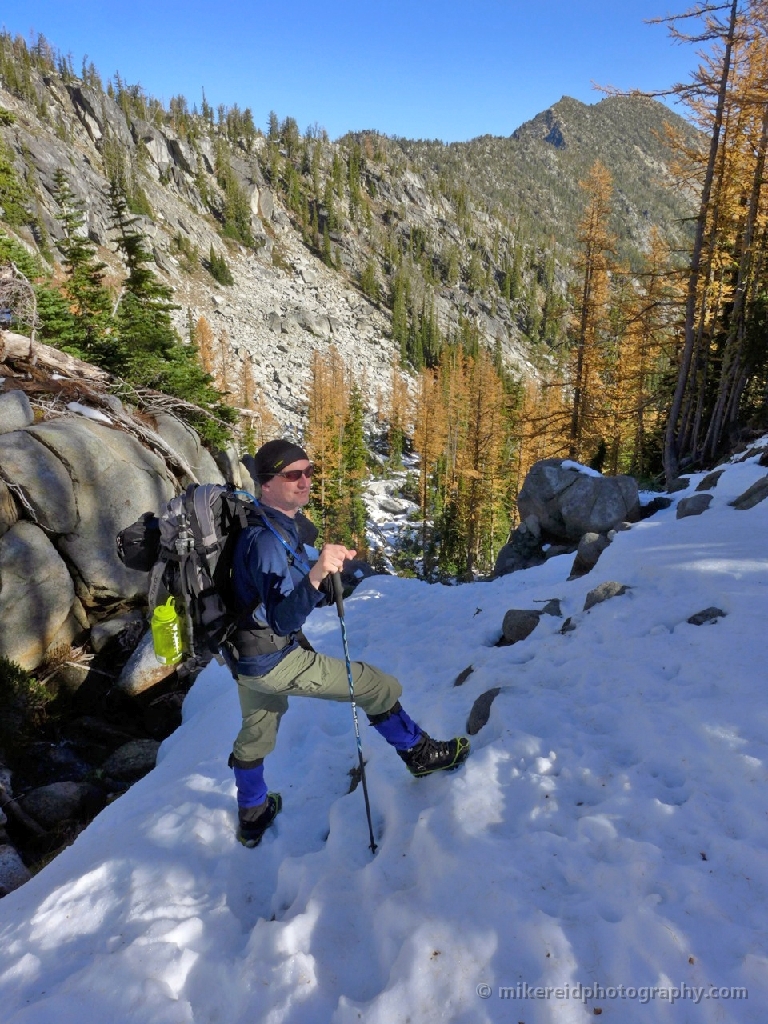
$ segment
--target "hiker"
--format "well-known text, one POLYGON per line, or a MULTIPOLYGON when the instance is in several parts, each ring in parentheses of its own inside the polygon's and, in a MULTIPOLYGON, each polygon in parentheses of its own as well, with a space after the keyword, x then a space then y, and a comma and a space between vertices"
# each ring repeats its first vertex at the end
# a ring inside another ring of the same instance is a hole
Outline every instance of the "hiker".
MULTIPOLYGON (((314 608, 331 600, 330 577, 357 553, 340 544, 324 544, 316 562, 311 565, 302 542, 303 526, 310 523, 300 512, 309 499, 313 467, 303 447, 281 438, 262 445, 249 465, 260 486, 264 524, 244 528, 234 550, 232 577, 235 597, 240 609, 257 609, 241 620, 232 644, 243 721, 230 760, 236 778, 240 842, 249 847, 256 846, 283 805, 279 794, 267 793, 262 762, 274 747, 280 721, 288 706, 288 695, 347 702, 351 700, 345 662, 313 651, 300 629, 314 608)), ((367 715, 371 724, 395 749, 415 777, 458 767, 469 755, 469 741, 463 736, 442 742, 433 740, 409 717, 398 701, 403 689, 395 678, 364 662, 352 662, 355 701, 367 715)))

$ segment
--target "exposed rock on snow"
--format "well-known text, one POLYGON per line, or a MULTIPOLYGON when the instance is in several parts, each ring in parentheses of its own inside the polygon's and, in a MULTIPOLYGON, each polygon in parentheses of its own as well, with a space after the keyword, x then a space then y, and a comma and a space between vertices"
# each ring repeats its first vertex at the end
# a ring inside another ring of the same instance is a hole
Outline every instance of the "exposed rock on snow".
POLYGON ((577 578, 591 571, 597 563, 602 553, 611 543, 609 536, 592 532, 588 532, 580 539, 576 557, 571 570, 570 578, 577 578))
POLYGON ((696 613, 687 619, 688 623, 699 626, 704 624, 716 622, 720 618, 724 618, 726 613, 717 607, 712 606, 696 613))
POLYGON ((742 494, 730 503, 735 509, 743 511, 750 509, 768 497, 768 475, 754 483, 742 494))
POLYGON ((708 509, 712 501, 712 494, 698 493, 682 499, 678 502, 676 510, 676 518, 680 519, 690 516, 700 515, 708 509))
POLYGON ((528 637, 538 625, 540 616, 542 612, 538 610, 526 610, 510 609, 505 613, 502 625, 502 637, 501 644, 511 645, 521 641, 528 637))
POLYGON ((536 463, 528 473, 518 497, 518 504, 521 517, 536 516, 543 531, 553 540, 578 541, 587 532, 604 533, 614 528, 623 521, 632 520, 640 509, 637 482, 630 476, 604 477, 598 474, 586 474, 567 460, 547 459, 536 463))
POLYGON ((606 581, 589 592, 586 597, 583 610, 588 611, 595 606, 613 598, 627 593, 630 588, 615 581, 606 581))
POLYGON ((503 687, 494 687, 477 697, 474 702, 470 711, 467 721, 466 730, 469 735, 476 735, 487 723, 490 717, 492 705, 497 696, 501 693, 503 687))

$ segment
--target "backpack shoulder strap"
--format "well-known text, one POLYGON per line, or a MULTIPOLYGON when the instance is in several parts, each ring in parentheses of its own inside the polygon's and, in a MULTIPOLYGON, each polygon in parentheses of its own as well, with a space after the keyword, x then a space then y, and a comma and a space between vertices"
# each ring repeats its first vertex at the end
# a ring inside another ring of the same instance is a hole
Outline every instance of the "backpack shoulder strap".
MULTIPOLYGON (((220 538, 217 533, 213 512, 213 505, 219 495, 226 492, 226 488, 220 485, 212 484, 196 485, 191 494, 194 516, 199 528, 200 534, 199 540, 205 550, 216 547, 220 543, 220 538)), ((189 500, 191 487, 187 493, 189 500)))
POLYGON ((294 550, 288 540, 283 534, 275 525, 271 523, 267 515, 262 510, 261 515, 261 519, 265 527, 275 536, 285 549, 288 554, 289 561, 289 565, 296 564, 301 571, 305 574, 309 572, 311 567, 306 560, 300 556, 298 552, 294 550))
POLYGON ((161 554, 151 570, 149 578, 147 602, 151 613, 159 602, 160 590, 167 564, 167 559, 161 554))

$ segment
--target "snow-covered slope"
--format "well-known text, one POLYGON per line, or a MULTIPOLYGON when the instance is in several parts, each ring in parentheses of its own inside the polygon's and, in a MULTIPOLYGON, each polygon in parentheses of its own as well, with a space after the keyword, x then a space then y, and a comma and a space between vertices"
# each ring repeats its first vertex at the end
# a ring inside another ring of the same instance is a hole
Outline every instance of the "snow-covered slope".
MULTIPOLYGON (((346 603, 352 656, 376 662, 402 678, 406 709, 438 738, 462 731, 476 697, 501 687, 467 765, 456 774, 413 781, 391 749, 369 728, 362 733, 379 852, 369 853, 362 791, 347 792, 356 752, 349 707, 295 700, 267 765, 269 785, 283 793, 285 809, 259 849, 245 850, 234 841, 234 786, 226 761, 239 720, 235 688, 222 668, 208 668, 186 700, 184 725, 164 743, 158 767, 100 815, 64 854, 0 904, 0 1017, 4 1024, 400 1024, 511 1022, 569 1024, 601 1018, 622 1023, 762 1022, 768 997, 768 816, 768 715, 765 697, 765 641, 768 612, 768 502, 739 512, 727 503, 766 473, 753 458, 727 468, 704 515, 676 520, 674 507, 618 535, 590 575, 567 583, 571 556, 489 583, 450 588, 382 576, 366 581, 346 603), (558 597, 564 618, 545 615, 528 639, 512 647, 494 647, 507 608, 537 608, 558 597), (586 593, 608 579, 628 586, 627 593, 583 612, 586 593), (712 605, 726 616, 696 627, 687 618, 712 605), (470 664, 474 670, 460 687, 453 680, 470 664), (560 632, 566 616, 576 629, 560 632)), ((341 654, 338 620, 330 608, 314 613, 308 633, 319 650, 341 654)))

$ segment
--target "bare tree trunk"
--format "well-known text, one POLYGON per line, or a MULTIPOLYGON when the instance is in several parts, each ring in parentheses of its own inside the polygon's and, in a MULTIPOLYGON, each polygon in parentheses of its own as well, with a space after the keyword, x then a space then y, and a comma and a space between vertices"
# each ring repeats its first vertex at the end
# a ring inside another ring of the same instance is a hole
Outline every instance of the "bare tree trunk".
POLYGON ((698 278, 701 294, 692 360, 693 371, 689 373, 686 398, 679 421, 677 442, 678 452, 689 453, 695 458, 698 453, 697 446, 705 399, 709 364, 709 342, 705 335, 706 325, 715 321, 721 306, 723 286, 722 275, 719 279, 717 297, 712 301, 711 292, 714 282, 712 276, 720 223, 721 204, 720 199, 725 177, 729 125, 723 114, 725 124, 721 132, 719 169, 716 165, 713 183, 715 199, 710 212, 710 227, 701 253, 706 255, 700 262, 698 278))
MULTIPOLYGON (((111 378, 107 372, 40 342, 35 342, 32 362, 57 372, 61 372, 77 378, 105 382, 111 378)), ((30 337, 6 331, 0 331, 0 362, 9 362, 22 361, 29 364, 31 355, 30 337)))
POLYGON ((754 240, 762 188, 768 142, 768 102, 764 107, 761 129, 761 136, 754 171, 748 211, 743 234, 742 246, 729 331, 723 354, 723 361, 716 404, 710 422, 704 450, 713 458, 722 439, 723 424, 731 393, 740 376, 744 358, 744 322, 747 294, 753 274, 754 240))
POLYGON ((578 457, 579 453, 583 421, 583 403, 584 367, 589 305, 591 298, 592 261, 591 254, 588 250, 586 257, 585 277, 582 295, 582 304, 577 352, 577 361, 574 386, 572 413, 570 431, 570 447, 569 452, 570 458, 574 459, 578 457))
POLYGON ((695 316, 701 260, 714 176, 729 80, 738 6, 738 0, 732 0, 729 24, 722 64, 722 69, 709 154, 691 259, 686 308, 685 329, 685 339, 680 369, 667 424, 664 449, 664 466, 667 483, 679 475, 679 454, 677 428, 684 398, 688 385, 695 340, 695 316))

